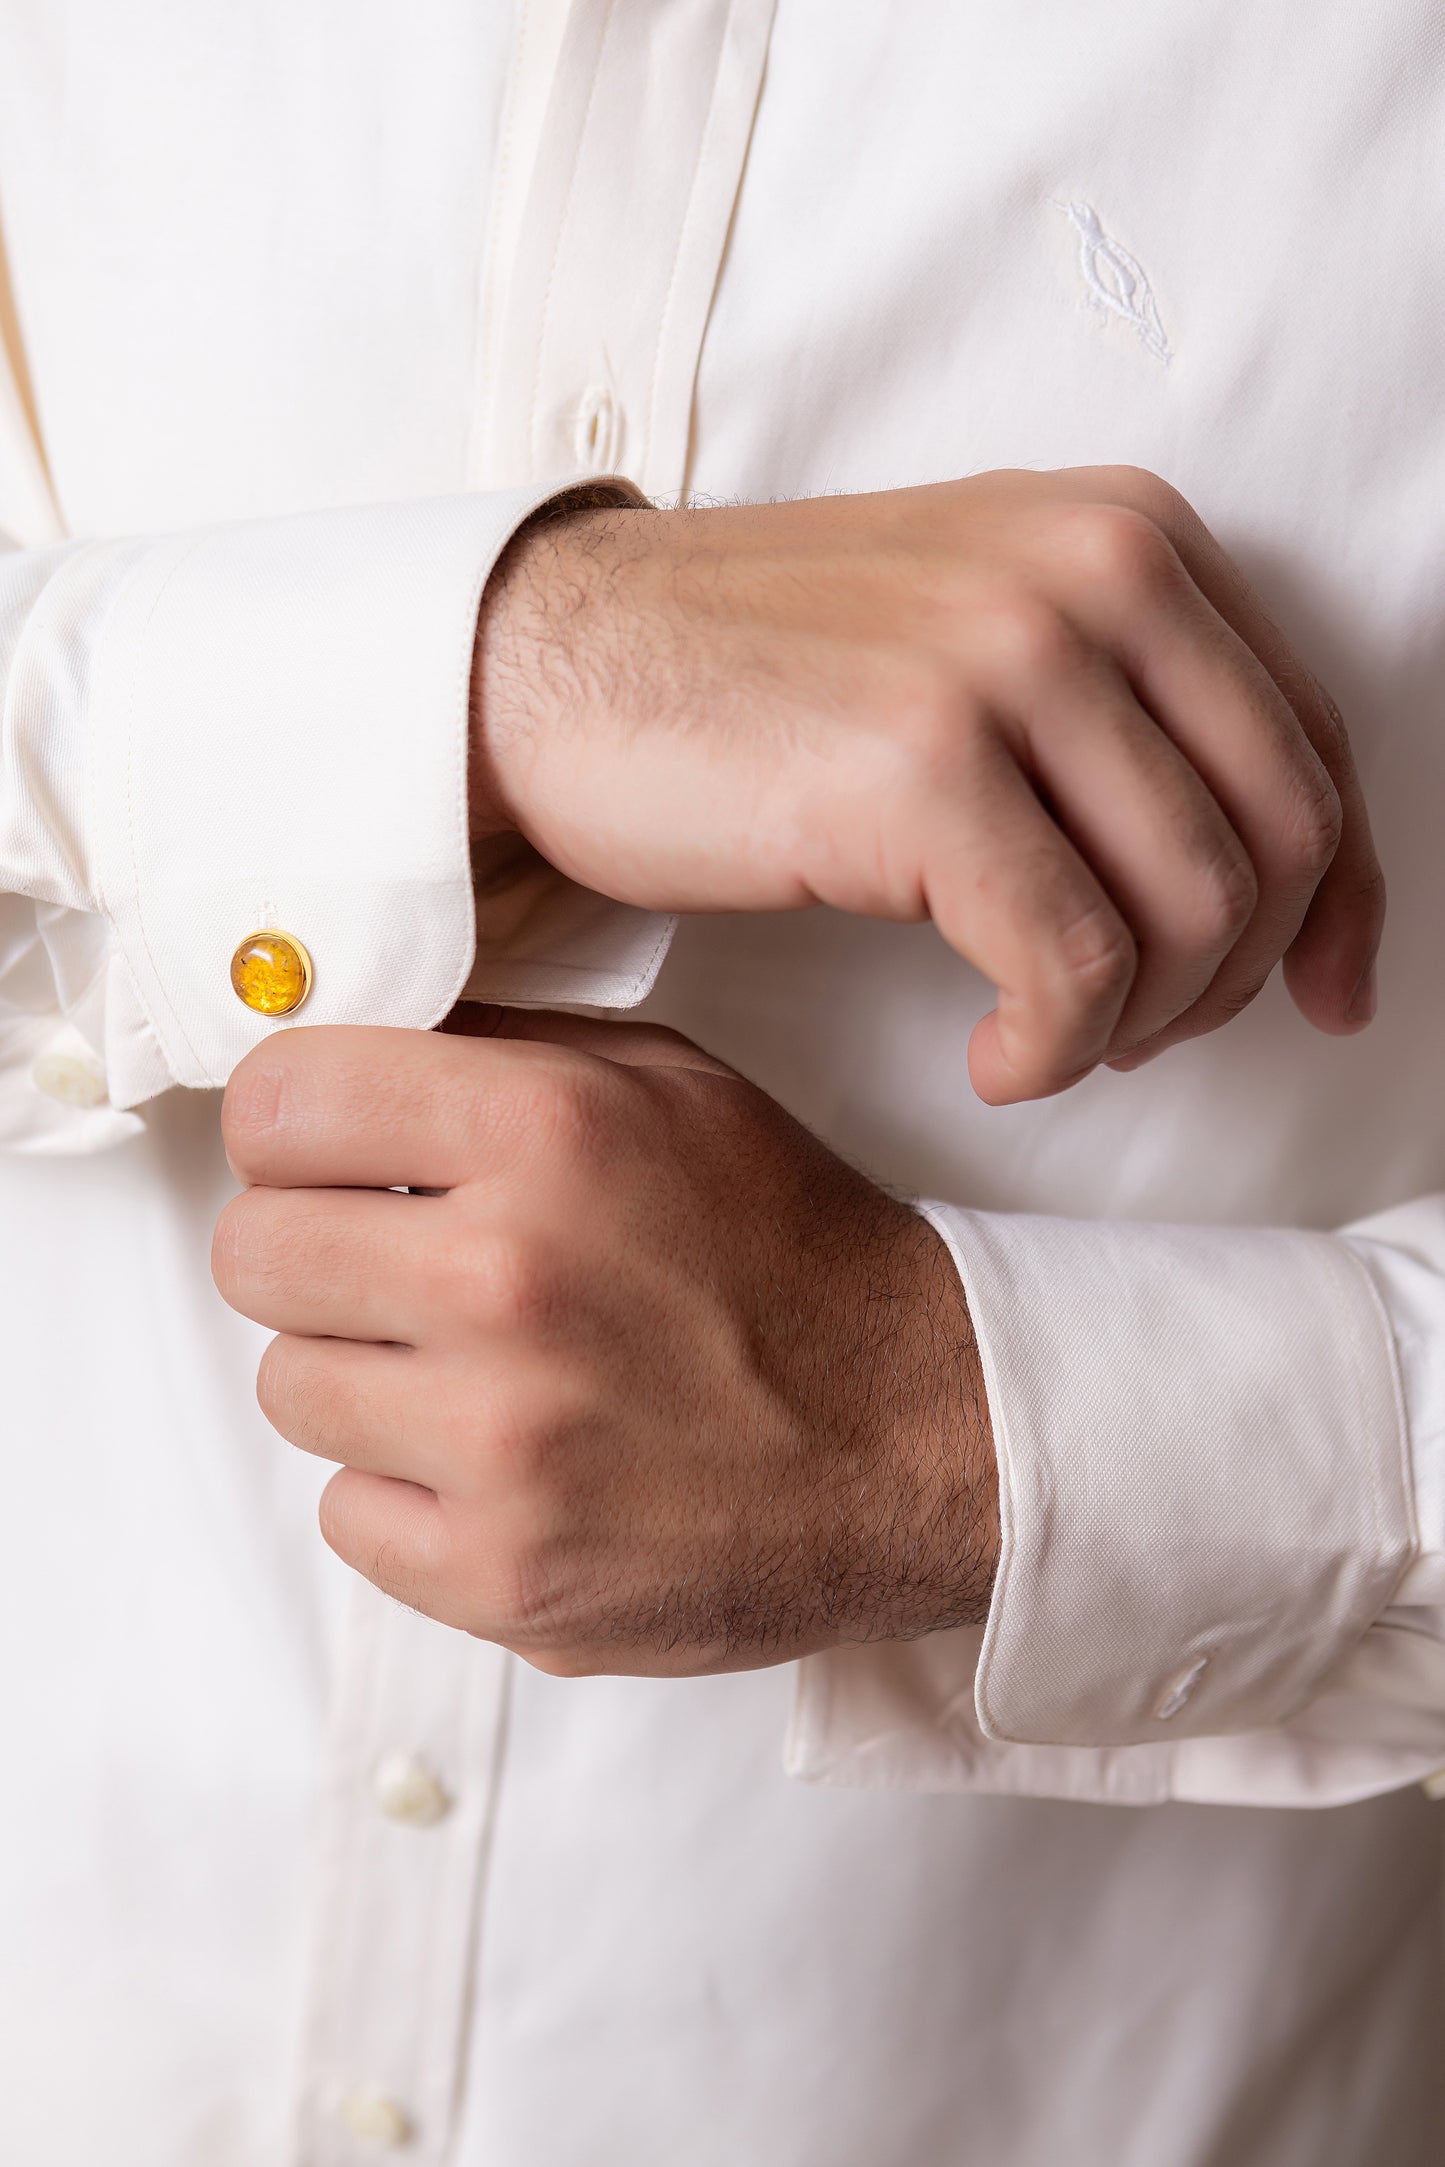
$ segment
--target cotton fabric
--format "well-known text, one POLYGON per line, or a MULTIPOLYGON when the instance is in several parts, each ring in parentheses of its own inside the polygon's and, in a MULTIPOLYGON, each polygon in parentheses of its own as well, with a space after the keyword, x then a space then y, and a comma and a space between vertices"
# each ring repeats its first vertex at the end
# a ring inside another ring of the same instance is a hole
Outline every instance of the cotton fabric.
POLYGON ((11 300, 0 311, 0 682, 0 1199, 9 1553, 1 1591, 0 2086, 7 2146, 34 2167, 354 2167, 393 2108, 411 2159, 470 2167, 765 2166, 1428 2167, 1445 2143, 1440 1819, 1420 1784, 1445 1762, 1445 1189, 1439 400, 1445 37, 1425 0, 954 7, 945 0, 530 0, 513 8, 295 5, 22 0, 0 19, 0 219, 11 300), (314 1533, 320 1469, 269 1434, 250 1396, 263 1336, 222 1307, 206 1275, 210 1228, 232 1186, 218 1140, 218 1087, 267 1025, 237 1004, 225 971, 234 942, 263 922, 294 930, 317 962, 308 1021, 430 1026, 458 994, 653 1014, 738 1065, 873 1174, 923 1199, 968 1287, 1000 1454, 1005 1548, 987 1627, 725 1679, 557 1681, 392 1606, 345 1574, 314 1533), (1393 890, 1379 1022, 1350 1043, 1311 1035, 1275 986, 1229 1031, 1041 1105, 990 1111, 968 1093, 965 1042, 992 993, 933 933, 828 915, 664 921, 582 894, 527 860, 493 881, 465 852, 464 686, 477 596, 515 526, 579 475, 705 500, 887 487, 984 469, 1126 460, 1161 470, 1195 501, 1346 709, 1393 890), (426 1826, 392 1818, 378 1782, 400 1757, 442 1787, 448 1809, 426 1826))

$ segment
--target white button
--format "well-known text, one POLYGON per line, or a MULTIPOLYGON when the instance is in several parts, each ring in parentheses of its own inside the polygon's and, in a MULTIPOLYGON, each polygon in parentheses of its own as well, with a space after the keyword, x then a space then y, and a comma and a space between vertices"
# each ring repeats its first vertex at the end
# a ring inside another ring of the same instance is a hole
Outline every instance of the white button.
POLYGON ((572 451, 578 465, 595 473, 609 472, 619 463, 621 419, 616 403, 605 387, 593 386, 583 391, 571 416, 572 451))
POLYGON ((1445 1768, 1441 1768, 1423 1780, 1421 1787, 1429 1798, 1436 1801, 1445 1801, 1445 1768))
POLYGON ((1199 1657, 1181 1674, 1172 1683, 1161 1698, 1153 1712, 1156 1720, 1168 1721, 1181 1712, 1192 1696, 1209 1663, 1208 1654, 1199 1657))
POLYGON ((406 1754, 394 1754, 386 1757, 376 1766, 372 1781, 373 1796, 380 1810, 391 1819, 412 1826, 429 1826, 441 1820, 450 1810, 452 1801, 444 1787, 417 1757, 406 1754))
POLYGON ((82 1109, 94 1108, 107 1102, 107 1085, 104 1070, 96 1057, 88 1052, 52 1049, 38 1056, 31 1071, 32 1080, 36 1088, 47 1097, 66 1105, 82 1109))
POLYGON ((407 2144, 413 2134, 411 2124, 400 2106, 376 2086, 364 2086, 348 2094, 341 2103, 340 2119, 348 2133, 364 2142, 383 2147, 399 2147, 407 2144))

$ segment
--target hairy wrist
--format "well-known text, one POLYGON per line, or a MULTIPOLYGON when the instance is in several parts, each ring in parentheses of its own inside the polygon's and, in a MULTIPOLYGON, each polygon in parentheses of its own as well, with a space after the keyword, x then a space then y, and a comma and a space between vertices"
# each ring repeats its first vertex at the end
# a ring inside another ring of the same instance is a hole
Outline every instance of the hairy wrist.
POLYGON ((893 1243, 901 1289, 897 1327, 873 1359, 875 1411, 891 1438, 892 1508, 879 1528, 878 1588, 882 1599, 867 1638, 907 1638, 980 1621, 987 1613, 998 1556, 999 1530, 997 1463, 978 1350, 966 1297, 951 1255, 934 1227, 910 1210, 895 1223, 893 1243))
POLYGON ((946 1244, 927 1219, 820 1149, 807 1155, 791 1199, 794 1240, 790 1337, 799 1351, 790 1394, 803 1410, 809 1457, 827 1477, 802 1491, 797 1560, 813 1582, 795 1590, 795 1611, 803 1625, 798 1652, 834 1643, 914 1638, 981 1620, 987 1613, 1000 1543, 996 1459, 979 1354, 964 1288, 946 1244))
POLYGON ((534 514, 511 539, 488 580, 479 611, 471 673, 469 707, 469 826, 475 842, 510 832, 528 832, 525 786, 529 747, 539 730, 562 728, 581 694, 582 657, 597 631, 597 600, 604 581, 603 559, 620 531, 653 514, 620 502, 614 492, 583 489, 555 500, 534 514))

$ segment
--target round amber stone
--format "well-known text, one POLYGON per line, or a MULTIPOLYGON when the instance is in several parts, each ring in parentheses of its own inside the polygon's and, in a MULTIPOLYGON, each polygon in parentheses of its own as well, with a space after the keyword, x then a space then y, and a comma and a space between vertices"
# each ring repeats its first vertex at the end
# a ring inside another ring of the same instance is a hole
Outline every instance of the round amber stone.
POLYGON ((239 998, 251 1009, 267 1016, 292 1012, 304 1002, 311 988, 312 966, 307 950, 292 936, 273 929, 262 929, 243 940, 233 954, 230 969, 231 983, 239 998))

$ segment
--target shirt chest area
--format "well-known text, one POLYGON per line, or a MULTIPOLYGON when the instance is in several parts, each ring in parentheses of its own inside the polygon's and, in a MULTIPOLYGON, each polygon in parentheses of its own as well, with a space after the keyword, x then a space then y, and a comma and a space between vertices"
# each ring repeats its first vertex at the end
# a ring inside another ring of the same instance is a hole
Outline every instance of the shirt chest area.
POLYGON ((1438 518, 1445 468, 1438 404, 1445 182, 1445 36, 1423 0, 1365 14, 1345 1, 1266 0, 1243 16, 1225 0, 1118 0, 1086 17, 1068 0, 959 8, 942 0, 582 0, 518 10, 435 0, 402 35, 381 0, 245 10, 46 0, 0 25, 0 207, 48 458, 72 529, 103 534, 623 467, 658 493, 760 496, 883 487, 986 469, 1131 461, 1164 472, 1199 506, 1340 700, 1357 742, 1395 899, 1382 1018, 1363 1053, 1323 1052, 1284 1007, 1175 1062, 1082 1133, 1078 1110, 1022 1112, 1014 1148, 972 1132, 963 1048, 988 990, 934 952, 873 956, 874 929, 699 931, 662 988, 683 1026, 743 1064, 880 1173, 986 1202, 1330 1220, 1435 1183, 1436 1112, 1422 1098, 1441 999, 1436 813, 1445 779, 1438 518), (773 978, 790 1024, 773 1051, 761 1019, 773 978), (814 989, 811 1067, 794 1027, 814 989), (1378 1147, 1359 1151, 1359 1106, 1368 1104, 1378 1147), (1202 1183, 1178 1182, 1204 1139, 1202 1183))
POLYGON ((1271 0, 1242 14, 1223 0, 1117 0, 1104 12, 1043 0, 1024 10, 932 0, 638 0, 522 10, 435 0, 405 30, 382 5, 181 9, 157 0, 119 16, 92 0, 52 0, 20 10, 4 33, 0 188, 10 265, 53 470, 76 531, 106 531, 471 486, 596 462, 650 468, 646 485, 734 493, 879 486, 998 465, 1134 458, 1229 506, 1238 525, 1304 540, 1345 501, 1379 500, 1442 450, 1429 387, 1439 344, 1445 36, 1424 0, 1364 13, 1342 1, 1271 0), (511 381, 523 386, 479 444, 479 410, 511 381), (699 335, 667 342, 665 321, 688 303, 699 335), (686 426, 662 427, 656 407, 686 405, 686 426))

